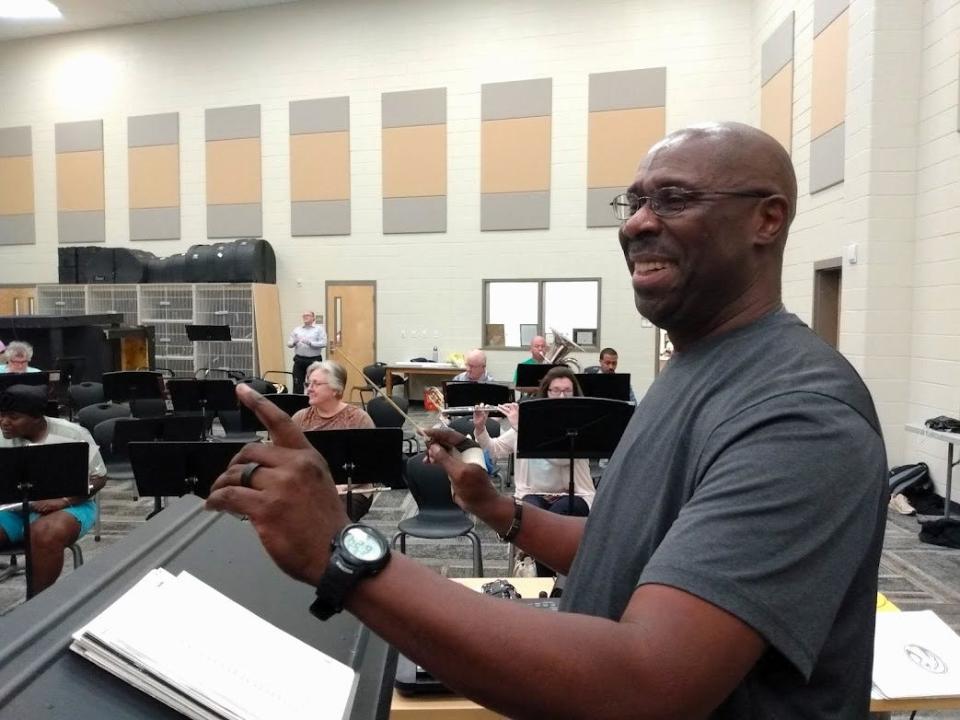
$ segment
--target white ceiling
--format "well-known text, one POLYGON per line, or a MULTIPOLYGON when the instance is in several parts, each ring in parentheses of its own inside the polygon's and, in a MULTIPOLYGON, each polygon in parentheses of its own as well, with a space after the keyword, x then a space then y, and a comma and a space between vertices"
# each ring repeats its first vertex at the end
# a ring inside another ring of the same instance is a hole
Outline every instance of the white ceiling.
POLYGON ((143 23, 204 14, 281 4, 300 0, 52 0, 64 17, 54 20, 18 20, 0 19, 0 41, 114 26, 143 23))

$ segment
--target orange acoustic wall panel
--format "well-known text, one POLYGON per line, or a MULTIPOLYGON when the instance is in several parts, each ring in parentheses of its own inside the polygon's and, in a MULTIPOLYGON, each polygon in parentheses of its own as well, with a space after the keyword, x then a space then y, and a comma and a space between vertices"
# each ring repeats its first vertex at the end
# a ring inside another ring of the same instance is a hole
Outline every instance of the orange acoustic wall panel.
POLYGON ((666 124, 666 69, 662 67, 592 74, 589 78, 588 146, 587 153, 587 227, 615 227, 619 222, 613 214, 609 205, 612 199, 632 183, 640 162, 652 146, 664 136, 666 124))
POLYGON ((102 120, 59 123, 55 125, 56 170, 57 176, 58 235, 60 244, 74 243, 83 244, 105 242, 103 135, 102 120))
POLYGON ((34 188, 34 183, 31 127, 0 128, 0 245, 35 244, 34 188))
POLYGON ((296 236, 348 235, 351 230, 351 198, 349 103, 348 96, 294 101, 289 103, 290 144, 291 234, 296 236))
POLYGON ((552 128, 552 78, 484 84, 481 88, 481 231, 548 229, 550 221, 551 148, 552 128))
POLYGON ((446 88, 432 88, 428 89, 381 94, 382 127, 383 233, 446 232, 447 160, 446 88))
POLYGON ((258 236, 262 234, 261 143, 260 138, 260 105, 207 109, 205 116, 206 139, 207 236, 211 238, 258 236))
POLYGON ((129 117, 128 124, 129 226, 131 240, 145 240, 176 239, 180 237, 180 172, 179 117, 177 113, 129 117))
POLYGON ((811 91, 809 191, 815 193, 843 182, 845 171, 845 129, 847 54, 849 49, 848 0, 815 0, 813 30, 814 34, 811 91))
POLYGON ((761 128, 779 141, 789 153, 792 149, 793 120, 794 43, 794 13, 790 12, 763 44, 761 52, 761 128))

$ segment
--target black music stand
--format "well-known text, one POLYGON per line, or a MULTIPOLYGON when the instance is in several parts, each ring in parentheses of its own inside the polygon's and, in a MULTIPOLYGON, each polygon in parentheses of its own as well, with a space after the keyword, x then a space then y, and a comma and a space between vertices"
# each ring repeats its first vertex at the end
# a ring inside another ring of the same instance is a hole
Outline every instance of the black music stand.
POLYGON ((335 483, 347 485, 346 504, 348 517, 353 517, 353 485, 367 483, 383 484, 393 488, 406 487, 402 477, 403 459, 402 447, 403 433, 401 428, 366 428, 359 429, 323 430, 309 431, 304 433, 311 445, 326 459, 335 483))
POLYGON ((516 385, 517 389, 537 388, 542 380, 549 370, 555 367, 567 367, 563 365, 545 363, 541 364, 518 363, 516 371, 516 385))
POLYGON ((161 399, 163 395, 163 378, 161 372, 146 370, 120 371, 103 373, 102 378, 105 398, 115 403, 129 402, 131 407, 131 414, 137 416, 136 404, 138 400, 152 400, 161 399))
MULTIPOLYGON (((262 395, 290 416, 309 405, 309 399, 307 395, 291 393, 270 393, 262 395)), ((266 428, 253 411, 241 403, 240 408, 242 430, 251 432, 265 430, 266 428)))
POLYGON ((630 401, 630 373, 617 374, 609 373, 577 373, 576 377, 584 396, 588 397, 601 398, 623 401, 630 401))
POLYGON ((231 341, 232 339, 229 325, 212 325, 186 324, 185 329, 188 340, 192 342, 203 341, 231 341))
POLYGON ((467 381, 449 381, 444 383, 443 388, 446 404, 449 407, 475 406, 481 404, 495 406, 512 401, 512 390, 505 385, 494 383, 486 383, 467 381))
POLYGON ((574 497, 574 459, 607 458, 612 454, 633 414, 635 407, 630 403, 616 400, 580 397, 566 398, 538 398, 519 404, 519 429, 517 439, 517 458, 568 458, 569 464, 568 510, 572 513, 574 497))
POLYGON ((199 412, 203 420, 204 433, 202 438, 206 440, 207 424, 207 413, 237 409, 236 386, 232 380, 222 379, 199 379, 185 378, 167 380, 167 386, 175 412, 199 412))
POLYGON ((33 580, 31 534, 29 521, 31 501, 89 495, 89 445, 85 442, 74 442, 4 448, 0 449, 0 503, 22 503, 19 510, 24 526, 24 544, 26 572, 26 596, 29 600, 33 595, 33 580))
POLYGON ((238 441, 209 442, 195 441, 177 442, 130 442, 128 449, 139 495, 155 497, 155 509, 148 517, 152 517, 162 509, 161 498, 167 496, 180 496, 191 493, 206 499, 214 481, 227 467, 232 459, 247 443, 238 441))
POLYGON ((40 372, 26 373, 0 373, 0 393, 15 385, 28 385, 32 386, 49 385, 50 372, 44 371, 40 372))

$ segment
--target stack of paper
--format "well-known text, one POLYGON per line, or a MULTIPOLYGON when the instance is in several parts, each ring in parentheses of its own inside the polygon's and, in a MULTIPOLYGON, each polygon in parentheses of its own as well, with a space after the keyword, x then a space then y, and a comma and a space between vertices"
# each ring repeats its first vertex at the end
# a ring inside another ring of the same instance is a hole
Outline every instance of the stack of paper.
POLYGON ((876 620, 873 674, 873 697, 886 699, 960 696, 960 637, 932 611, 877 613, 876 620))
POLYGON ((201 720, 253 720, 304 717, 326 720, 341 720, 349 714, 356 685, 354 670, 284 632, 187 573, 174 576, 160 568, 149 573, 94 620, 74 634, 71 649, 190 718, 201 720))

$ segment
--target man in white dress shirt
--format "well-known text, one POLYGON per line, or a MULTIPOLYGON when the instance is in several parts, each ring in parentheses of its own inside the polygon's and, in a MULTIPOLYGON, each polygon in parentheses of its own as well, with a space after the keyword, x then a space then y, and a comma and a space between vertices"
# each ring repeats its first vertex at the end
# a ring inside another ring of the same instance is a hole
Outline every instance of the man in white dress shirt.
POLYGON ((293 371, 293 392, 303 394, 306 371, 311 363, 323 360, 321 354, 327 343, 327 337, 323 325, 315 323, 316 317, 313 311, 307 310, 302 315, 303 324, 291 332, 287 343, 288 347, 294 349, 293 371))

